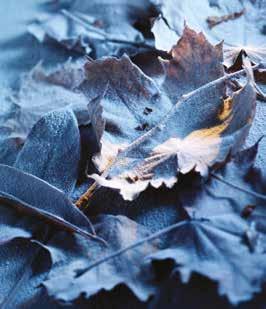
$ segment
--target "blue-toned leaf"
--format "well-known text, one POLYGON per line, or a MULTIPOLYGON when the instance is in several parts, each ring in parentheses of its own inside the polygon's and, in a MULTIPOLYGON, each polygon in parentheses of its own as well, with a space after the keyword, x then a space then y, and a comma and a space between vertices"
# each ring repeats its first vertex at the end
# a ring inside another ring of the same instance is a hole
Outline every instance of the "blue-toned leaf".
POLYGON ((67 106, 75 112, 79 125, 89 123, 89 115, 87 109, 87 98, 81 93, 76 90, 84 79, 83 68, 83 60, 75 62, 69 61, 50 72, 45 72, 39 63, 31 72, 26 75, 22 76, 20 88, 17 92, 4 89, 1 94, 0 121, 0 163, 11 165, 14 163, 17 154, 35 123, 47 113, 67 106))
POLYGON ((60 110, 48 114, 35 125, 15 164, 19 168, 24 169, 26 173, 12 167, 0 165, 0 186, 1 198, 9 202, 14 206, 34 215, 38 215, 59 224, 70 224, 70 229, 75 228, 86 231, 91 231, 91 225, 89 221, 72 203, 63 192, 46 182, 47 181, 63 190, 67 193, 70 193, 76 182, 80 154, 79 137, 79 133, 75 117, 69 110, 60 110), (37 175, 35 176, 29 174, 27 172, 37 175), (41 180, 38 176, 46 180, 41 180))
POLYGON ((198 273, 218 282, 218 291, 220 295, 226 295, 232 304, 252 299, 253 294, 259 292, 265 280, 265 248, 264 244, 265 236, 265 229, 264 222, 266 202, 265 189, 265 180, 261 178, 259 171, 253 167, 258 148, 258 143, 252 147, 239 153, 224 167, 213 173, 208 181, 188 179, 180 188, 179 195, 182 205, 187 211, 190 217, 190 221, 169 236, 169 247, 153 255, 151 259, 160 260, 172 259, 178 264, 177 268, 186 283, 192 272, 198 273), (255 267, 258 262, 260 267, 255 267))
POLYGON ((146 254, 156 249, 158 244, 154 242, 122 255, 103 262, 105 256, 115 254, 120 249, 133 243, 139 239, 148 236, 149 232, 146 228, 123 216, 118 216, 104 215, 98 217, 95 223, 96 234, 108 241, 108 247, 105 247, 95 241, 85 242, 79 237, 74 236, 71 238, 66 239, 63 233, 55 235, 52 240, 48 242, 47 247, 52 256, 54 267, 50 273, 48 278, 44 283, 49 295, 58 300, 69 303, 83 295, 87 298, 89 298, 104 290, 109 291, 122 284, 127 286, 140 300, 147 301, 154 292, 156 285, 154 285, 152 274, 149 275, 149 270, 145 271, 145 267, 141 265, 146 254))
POLYGON ((80 157, 80 138, 78 126, 76 118, 71 110, 61 110, 49 113, 34 126, 14 165, 16 168, 28 173, 32 174, 48 182, 52 185, 63 191, 67 194, 71 193, 76 182, 80 157))
POLYGON ((137 0, 132 3, 127 1, 121 0, 115 2, 109 1, 106 2, 77 0, 71 3, 67 9, 60 2, 57 13, 48 14, 45 18, 39 18, 29 26, 28 30, 32 34, 41 42, 46 42, 50 40, 57 42, 69 50, 74 50, 86 54, 90 54, 98 58, 109 55, 114 55, 118 56, 126 52, 130 54, 134 54, 140 50, 153 48, 145 42, 145 36, 147 37, 150 29, 149 18, 155 14, 154 6, 147 0, 137 0), (136 28, 136 23, 142 26, 136 28))
POLYGON ((205 0, 196 2, 189 0, 177 3, 173 0, 166 1, 160 0, 151 0, 156 5, 162 16, 156 20, 152 30, 155 37, 155 44, 157 48, 165 50, 170 45, 174 45, 178 37, 181 37, 185 23, 197 31, 202 31, 209 41, 216 44, 224 40, 225 46, 225 63, 228 67, 232 66, 237 59, 243 49, 250 58, 252 62, 257 63, 265 59, 266 51, 265 43, 266 39, 264 28, 264 18, 266 10, 266 6, 264 1, 234 1, 233 3, 229 0, 220 0, 216 1, 210 0, 205 0), (168 37, 167 46, 162 38, 168 37))
MULTIPOLYGON (((176 194, 176 200, 171 201, 178 209, 180 197, 184 208, 187 210, 187 217, 179 217, 179 222, 172 223, 161 229, 140 237, 134 241, 114 250, 106 256, 96 258, 96 262, 91 264, 82 258, 78 263, 78 257, 73 258, 73 265, 69 266, 68 262, 62 263, 52 271, 51 276, 45 284, 50 294, 57 299, 68 302, 80 297, 83 291, 87 298, 106 288, 110 282, 105 277, 105 271, 110 269, 110 265, 116 265, 116 258, 121 263, 124 258, 132 256, 137 248, 140 252, 145 249, 145 255, 138 259, 138 270, 147 270, 153 279, 155 274, 149 266, 153 265, 153 270, 157 270, 162 278, 178 272, 184 284, 188 282, 192 274, 199 274, 210 279, 218 284, 218 294, 227 297, 232 304, 237 304, 241 302, 251 300, 254 294, 259 293, 265 280, 266 265, 265 260, 265 254, 262 250, 262 246, 256 243, 256 237, 265 232, 263 226, 257 230, 252 228, 253 222, 259 222, 255 215, 257 207, 263 209, 265 205, 266 197, 259 191, 263 190, 264 183, 257 182, 259 176, 253 166, 257 148, 257 145, 239 154, 224 167, 216 171, 217 177, 212 176, 211 182, 203 183, 199 191, 192 180, 189 185, 184 178, 176 194), (245 204, 250 202, 257 205, 254 211, 255 218, 247 220, 245 215, 250 213, 245 204), (257 192, 249 191, 255 178, 258 186, 257 192), (146 244, 156 244, 154 248, 149 248, 146 244), (68 283, 67 278, 71 274, 72 278, 68 283), (92 286, 86 282, 96 282, 92 286), (68 275, 62 275, 63 269, 68 275), (66 284, 60 285, 63 280, 66 284), (101 275, 105 278, 103 283, 101 275)), ((107 228, 108 234, 101 234, 105 229, 105 224, 102 224, 100 235, 111 243, 115 238, 115 243, 122 243, 110 233, 111 227, 107 228)), ((53 244, 55 261, 62 261, 66 255, 57 245, 53 244)), ((122 274, 122 283, 130 287, 138 297, 142 299, 131 284, 131 280, 127 274, 122 274)), ((152 294, 157 292, 162 283, 160 280, 153 283, 152 294)), ((116 279, 117 271, 106 277, 116 279)), ((142 229, 141 225, 135 225, 134 230, 142 229)), ((139 279, 134 284, 143 284, 143 280, 139 279)), ((132 265, 128 270, 131 275, 134 269, 132 265)), ((152 217, 147 215, 145 219, 151 221, 152 217)), ((142 288, 142 291, 146 291, 147 283, 142 288)), ((83 251, 75 248, 73 254, 78 251, 83 251)), ((264 220, 262 215, 259 220, 264 220)), ((148 222, 146 227, 150 228, 148 222)), ((258 211, 257 216, 261 215, 258 211)))
POLYGON ((68 231, 66 236, 74 232, 81 234, 87 239, 93 236, 93 230, 90 222, 71 202, 65 194, 69 194, 76 182, 80 153, 80 143, 77 122, 73 114, 69 109, 56 111, 48 114, 35 125, 19 156, 16 161, 16 168, 0 164, 0 203, 1 232, 0 263, 1 267, 0 277, 5 277, 5 281, 0 298, 1 307, 8 308, 28 306, 29 303, 35 306, 58 308, 59 307, 48 299, 40 285, 49 271, 51 265, 48 251, 39 246, 48 240, 55 232, 54 227, 68 231), (27 240, 38 240, 35 244, 27 240), (62 177, 61 168, 65 172, 62 177), (43 180, 35 176, 43 178, 43 180))
MULTIPOLYGON (((107 187, 118 190, 125 200, 131 200, 135 198, 150 185, 157 188, 163 185, 171 189, 176 182, 180 173, 185 174, 194 169, 203 176, 207 176, 209 168, 218 163, 223 162, 230 152, 237 152, 242 145, 250 128, 256 105, 256 96, 252 72, 248 66, 244 69, 247 75, 245 85, 234 92, 229 80, 240 74, 239 72, 231 75, 224 75, 221 60, 221 46, 212 46, 203 35, 186 28, 182 38, 172 50, 172 60, 165 60, 166 78, 163 86, 171 98, 179 98, 171 110, 157 119, 157 123, 148 131, 136 139, 126 147, 122 147, 115 158, 113 158, 101 176, 95 174, 91 176, 101 186, 107 187), (186 63, 191 63, 191 67, 186 68, 186 63), (173 89, 176 82, 176 90, 173 89)), ((95 160, 100 168, 108 160, 108 153, 103 148, 102 153, 95 160)))

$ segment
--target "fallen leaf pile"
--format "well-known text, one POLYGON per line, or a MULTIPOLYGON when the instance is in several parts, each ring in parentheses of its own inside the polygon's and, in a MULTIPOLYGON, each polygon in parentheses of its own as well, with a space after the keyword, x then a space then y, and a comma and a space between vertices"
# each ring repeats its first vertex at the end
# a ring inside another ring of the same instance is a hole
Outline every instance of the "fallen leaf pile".
POLYGON ((59 9, 39 18, 29 25, 29 30, 39 41, 82 53, 77 60, 70 60, 49 71, 45 70, 40 63, 21 78, 20 88, 16 91, 7 90, 1 94, 0 119, 0 277, 0 308, 197 308, 200 304, 207 308, 263 308, 265 303, 266 265, 266 190, 265 171, 257 166, 257 157, 266 159, 260 145, 264 141, 261 123, 265 123, 266 56, 265 1, 235 1, 219 0, 189 1, 160 0, 130 1, 125 0, 91 1, 53 1, 59 9))

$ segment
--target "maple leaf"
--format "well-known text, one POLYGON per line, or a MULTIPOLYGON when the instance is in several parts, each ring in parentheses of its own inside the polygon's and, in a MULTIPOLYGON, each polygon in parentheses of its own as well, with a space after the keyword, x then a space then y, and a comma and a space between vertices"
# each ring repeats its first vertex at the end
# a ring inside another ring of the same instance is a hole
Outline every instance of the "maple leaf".
POLYGON ((223 59, 223 46, 220 44, 214 46, 208 42, 202 33, 197 33, 188 27, 185 27, 182 36, 175 45, 174 44, 169 53, 172 57, 168 60, 161 59, 165 74, 164 80, 160 85, 162 89, 172 101, 174 105, 180 97, 206 84, 223 76, 224 74, 224 69, 222 65, 223 59))
MULTIPOLYGON (((47 245, 53 257, 55 266, 48 278, 44 283, 50 295, 60 301, 71 302, 79 298, 82 293, 87 299, 103 290, 112 291, 117 284, 123 284, 132 290, 137 297, 143 301, 147 300, 149 296, 157 294, 163 281, 154 281, 157 266, 153 262, 158 261, 166 264, 170 259, 174 261, 170 269, 170 277, 176 272, 180 272, 182 282, 188 282, 192 273, 198 273, 218 283, 218 291, 220 295, 226 295, 232 304, 237 304, 251 299, 254 293, 258 293, 263 283, 266 266, 264 253, 257 249, 250 232, 252 217, 256 210, 252 212, 249 220, 245 217, 246 204, 251 203, 264 209, 266 198, 261 192, 265 189, 263 183, 257 181, 259 176, 258 171, 253 167, 258 145, 255 146, 236 155, 226 166, 221 168, 206 182, 194 180, 189 188, 184 178, 183 187, 178 188, 176 199, 172 201, 178 211, 177 207, 180 199, 187 212, 188 217, 179 218, 179 222, 167 226, 152 233, 147 230, 142 226, 122 216, 117 217, 105 215, 97 218, 95 227, 98 235, 104 238, 109 244, 109 248, 98 250, 100 244, 83 242, 79 241, 77 236, 66 242, 64 235, 57 234, 47 245), (251 191, 255 179, 257 186, 257 191, 251 191), (123 267, 130 263, 132 267, 123 267), (87 259, 88 251, 91 259, 87 259), (87 285, 88 281, 95 284, 87 285), (259 262, 260 268, 256 267, 259 262)), ((160 267, 160 273, 161 277, 169 275, 169 268, 160 267)), ((264 228, 261 233, 265 233, 264 228)))
POLYGON ((265 268, 264 255, 251 252, 248 246, 242 244, 249 227, 242 221, 230 213, 221 212, 207 214, 203 217, 195 212, 192 220, 185 223, 169 236, 169 247, 149 256, 152 261, 174 260, 176 264, 176 271, 180 272, 183 282, 188 282, 189 277, 194 272, 205 276, 219 283, 218 291, 220 295, 226 295, 229 299, 231 303, 236 304, 242 301, 246 301, 251 299, 254 293, 258 293, 264 280, 265 268), (256 266, 257 262, 262 266, 259 270, 256 266))
MULTIPOLYGON (((146 75, 125 55, 118 59, 110 57, 85 63, 85 70, 86 78, 79 88, 82 93, 86 96, 88 102, 93 101, 96 106, 100 104, 103 112, 97 113, 98 119, 102 116, 106 124, 103 134, 103 140, 106 140, 110 144, 123 146, 129 144, 143 133, 155 125, 161 114, 169 111, 172 105, 168 98, 161 93, 156 83, 146 75), (98 96, 98 100, 94 101, 98 96)), ((88 107, 90 116, 94 118, 91 104, 89 102, 88 107)), ((97 125, 93 127, 97 130, 97 125)))
POLYGON ((141 262, 148 252, 152 252, 157 249, 156 241, 147 244, 129 252, 102 262, 105 256, 109 257, 121 250, 126 246, 135 242, 139 239, 146 237, 149 233, 148 229, 123 216, 102 215, 97 218, 95 224, 96 234, 108 241, 108 247, 101 246, 95 242, 84 242, 78 237, 73 238, 66 241, 63 233, 55 235, 46 246, 52 256, 54 267, 50 273, 48 279, 43 282, 49 295, 60 301, 67 303, 79 298, 82 293, 87 299, 97 294, 102 290, 111 291, 117 286, 122 284, 125 285, 143 302, 148 300, 150 296, 154 294, 156 287, 152 273, 150 277, 141 262), (76 253, 73 250, 74 246, 76 253))
POLYGON ((133 54, 140 49, 150 49, 153 47, 146 43, 144 35, 147 36, 145 32, 149 32, 149 18, 157 13, 149 1, 134 1, 134 3, 130 3, 126 1, 120 0, 114 3, 110 2, 86 1, 79 0, 72 3, 67 9, 60 5, 57 13, 47 14, 44 19, 41 15, 37 20, 29 26, 28 31, 33 34, 41 43, 50 39, 59 43, 68 49, 72 49, 87 54, 91 54, 96 58, 108 55, 121 55, 125 52, 133 54), (142 33, 138 28, 145 29, 142 33), (135 26, 139 23, 139 27, 135 26))
MULTIPOLYGON (((255 104, 255 95, 254 84, 251 70, 247 69, 247 81, 244 87, 234 93, 226 82, 230 79, 230 75, 223 76, 222 64, 218 62, 221 58, 221 46, 212 47, 206 40, 202 34, 198 34, 186 28, 183 37, 172 50, 173 59, 165 62, 166 73, 165 82, 161 84, 163 91, 171 96, 172 102, 176 102, 170 111, 158 119, 157 124, 118 153, 112 165, 102 176, 96 175, 92 176, 100 185, 119 190, 125 199, 132 200, 150 184, 157 188, 164 184, 170 188, 176 183, 178 173, 186 173, 194 169, 203 175, 208 174, 208 168, 218 162, 222 162, 231 151, 236 152, 247 134, 254 114, 255 104), (187 62, 193 65, 186 68, 187 62), (204 67, 207 71, 205 76, 204 67)), ((99 156, 98 161, 104 160, 99 156)))
MULTIPOLYGON (((213 172, 207 182, 200 179, 194 179, 188 178, 189 184, 185 181, 179 189, 179 198, 192 220, 184 229, 183 237, 177 238, 174 234, 171 241, 178 241, 178 244, 155 255, 155 258, 164 259, 173 257, 177 263, 181 265, 179 270, 186 278, 191 269, 207 276, 212 279, 219 281, 219 293, 228 295, 231 301, 237 301, 238 297, 249 299, 251 291, 256 292, 257 287, 253 286, 252 279, 247 286, 245 275, 234 284, 234 276, 240 275, 244 269, 250 280, 252 276, 258 276, 255 265, 248 270, 249 266, 240 266, 241 261, 237 258, 234 262, 235 255, 239 255, 241 244, 227 247, 226 233, 231 233, 231 240, 241 232, 243 238, 240 242, 246 242, 250 248, 251 253, 247 253, 252 260, 255 256, 255 252, 265 253, 264 239, 265 235, 265 228, 264 223, 266 199, 265 192, 265 180, 258 169, 253 166, 258 151, 259 141, 254 146, 239 153, 230 160, 227 165, 213 172), (213 264, 212 260, 219 250, 223 252, 213 264), (224 278, 224 274, 231 264, 235 264, 224 278), (197 248, 194 253, 185 253, 190 248, 197 248), (194 220, 202 219, 201 223, 195 225, 194 220), (218 233, 217 227, 222 230, 219 237, 218 233), (234 272, 239 266, 241 270, 238 272, 234 272), (181 260, 184 260, 186 265, 182 265, 181 260), (189 245, 191 241, 196 245, 189 245), (208 262, 211 267, 212 271, 208 267, 208 262), (192 232, 194 236, 188 234, 192 232), (223 240, 218 239, 222 236, 223 240)), ((248 259, 243 259, 244 264, 248 259)), ((265 276, 261 273, 261 278, 265 276)))
MULTIPOLYGON (((243 307, 264 306, 266 237, 265 186, 265 137, 250 148, 245 148, 264 134, 265 101, 265 1, 241 0, 204 0, 199 2, 166 0, 138 0, 133 3, 127 0, 87 1, 59 0, 41 6, 50 10, 42 19, 30 25, 29 31, 41 41, 53 41, 66 48, 90 55, 96 58, 106 55, 119 56, 93 60, 87 56, 75 62, 69 61, 51 72, 44 71, 40 64, 23 77, 18 91, 1 90, 0 118, 0 263, 0 308, 56 308, 68 306, 72 308, 95 307, 135 308, 190 307, 201 305, 227 307, 248 301, 243 307), (89 187, 84 196, 86 207, 80 209, 72 203, 89 187), (99 174, 90 179, 87 174, 95 173, 97 167, 99 174), (186 24, 203 33, 194 32, 186 24), (156 17, 150 25, 150 17, 156 17), (125 51, 132 56, 122 55, 125 51)), ((39 57, 32 46, 22 62, 39 57)), ((12 38, 4 47, 10 50, 18 40, 12 38)), ((54 45, 52 58, 46 59, 52 65, 57 57, 54 45)), ((15 70, 22 68, 20 59, 14 66, 15 70)), ((10 61, 4 57, 3 69, 10 61)), ((29 42, 23 35, 23 46, 29 42)))
POLYGON ((177 39, 181 37, 185 22, 191 27, 197 31, 202 31, 210 42, 217 43, 224 41, 225 46, 224 50, 225 62, 226 66, 231 67, 237 59, 243 49, 254 63, 258 63, 265 60, 266 54, 264 18, 266 7, 264 1, 235 1, 221 0, 217 1, 205 0, 200 2, 188 1, 184 1, 177 4, 171 0, 167 1, 155 0, 153 2, 158 8, 162 15, 154 22, 152 30, 155 37, 155 47, 168 51, 170 47, 174 45, 177 39), (164 40, 165 36, 168 39, 166 44, 164 40))

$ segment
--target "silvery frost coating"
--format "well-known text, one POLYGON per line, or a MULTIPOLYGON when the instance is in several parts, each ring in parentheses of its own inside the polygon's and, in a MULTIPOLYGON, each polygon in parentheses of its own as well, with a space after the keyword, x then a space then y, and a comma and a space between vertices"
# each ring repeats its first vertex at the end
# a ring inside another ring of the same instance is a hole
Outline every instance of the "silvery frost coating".
MULTIPOLYGON (((133 199, 150 185, 157 188, 164 184, 171 189, 176 182, 178 173, 186 174, 194 169, 204 176, 208 174, 208 169, 216 163, 224 161, 230 152, 236 152, 247 134, 250 127, 251 120, 255 113, 256 97, 252 73, 247 69, 247 80, 244 86, 236 91, 232 91, 228 77, 224 75, 222 61, 222 45, 212 46, 203 35, 186 28, 182 37, 171 51, 172 59, 161 61, 165 71, 165 78, 161 86, 161 92, 169 98, 173 105, 166 114, 158 118, 156 126, 144 128, 145 133, 127 145, 122 145, 117 155, 107 159, 113 162, 108 170, 101 176, 95 175, 91 176, 102 186, 118 189, 123 197, 128 200, 133 199)), ((103 134, 103 152, 96 158, 96 162, 105 160, 106 155, 104 145, 105 137, 103 134)), ((121 129, 116 136, 123 133, 121 129)))
MULTIPOLYGON (((0 305, 5 308, 35 307, 44 308, 120 307, 168 308, 204 306, 229 307, 244 302, 260 308, 265 302, 255 295, 262 293, 265 282, 265 178, 255 166, 257 158, 263 156, 263 139, 242 151, 249 128, 254 141, 254 127, 262 131, 255 107, 261 112, 263 108, 257 86, 264 88, 264 65, 251 68, 260 60, 248 53, 251 64, 243 51, 237 62, 233 57, 226 63, 220 38, 214 43, 212 39, 213 33, 218 33, 221 25, 201 29, 209 16, 217 23, 217 14, 229 19, 223 22, 226 29, 233 24, 245 23, 250 30, 255 24, 247 24, 252 16, 227 17, 235 10, 243 7, 236 3, 229 8, 226 1, 203 1, 200 10, 205 10, 195 31, 184 25, 183 16, 187 17, 187 25, 194 21, 189 0, 178 4, 178 13, 172 8, 173 1, 161 1, 131 3, 120 0, 115 4, 108 1, 104 10, 101 2, 92 16, 85 15, 95 2, 76 1, 70 6, 34 26, 31 31, 41 39, 49 37, 67 47, 93 54, 96 58, 100 55, 116 55, 95 60, 87 58, 77 62, 70 61, 47 73, 39 65, 22 78, 20 91, 6 94, 0 112, 0 278, 3 283, 0 289, 0 305), (89 188, 95 189, 87 200, 88 204, 81 211, 73 202, 89 188), (153 20, 153 30, 157 47, 168 52, 151 49, 149 17, 160 14, 159 19, 153 20), (162 48, 157 36, 167 35, 162 48), (131 56, 116 57, 126 50, 131 56), (145 22, 141 27, 136 21, 140 18, 145 22), (141 35, 144 26, 149 30, 141 35), (204 291, 199 296, 199 285, 204 291), (121 19, 113 18, 117 12, 121 19)), ((244 8, 260 11, 264 2, 259 6, 253 1, 243 1, 244 8)), ((261 39, 264 33, 254 32, 254 38, 261 39)), ((260 29, 260 19, 255 27, 260 29)))

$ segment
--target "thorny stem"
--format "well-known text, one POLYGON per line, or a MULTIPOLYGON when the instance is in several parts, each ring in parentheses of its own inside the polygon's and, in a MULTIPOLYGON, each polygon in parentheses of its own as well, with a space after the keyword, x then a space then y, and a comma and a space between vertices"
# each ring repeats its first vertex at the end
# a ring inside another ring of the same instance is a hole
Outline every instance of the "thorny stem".
MULTIPOLYGON (((165 123, 174 110, 178 107, 180 103, 186 101, 191 97, 195 95, 205 89, 220 83, 226 80, 240 75, 246 72, 245 68, 236 72, 224 75, 224 76, 219 78, 192 91, 187 94, 182 95, 181 97, 173 107, 162 119, 157 125, 128 145, 124 150, 128 151, 139 144, 153 134, 158 127, 162 124, 165 123)), ((78 200, 75 205, 82 210, 86 209, 88 205, 90 199, 94 194, 101 186, 95 181, 89 188, 78 200)), ((117 158, 115 158, 107 167, 103 173, 102 172, 102 177, 106 177, 110 169, 113 165, 117 163, 117 158)), ((253 70, 259 68, 259 63, 250 68, 253 70)))
POLYGON ((88 271, 93 268, 116 257, 121 255, 126 252, 135 248, 147 242, 155 239, 180 227, 183 226, 188 223, 188 219, 183 221, 179 222, 162 229, 155 233, 138 241, 107 256, 102 258, 103 259, 98 260, 85 269, 78 273, 77 277, 81 276, 88 271))

